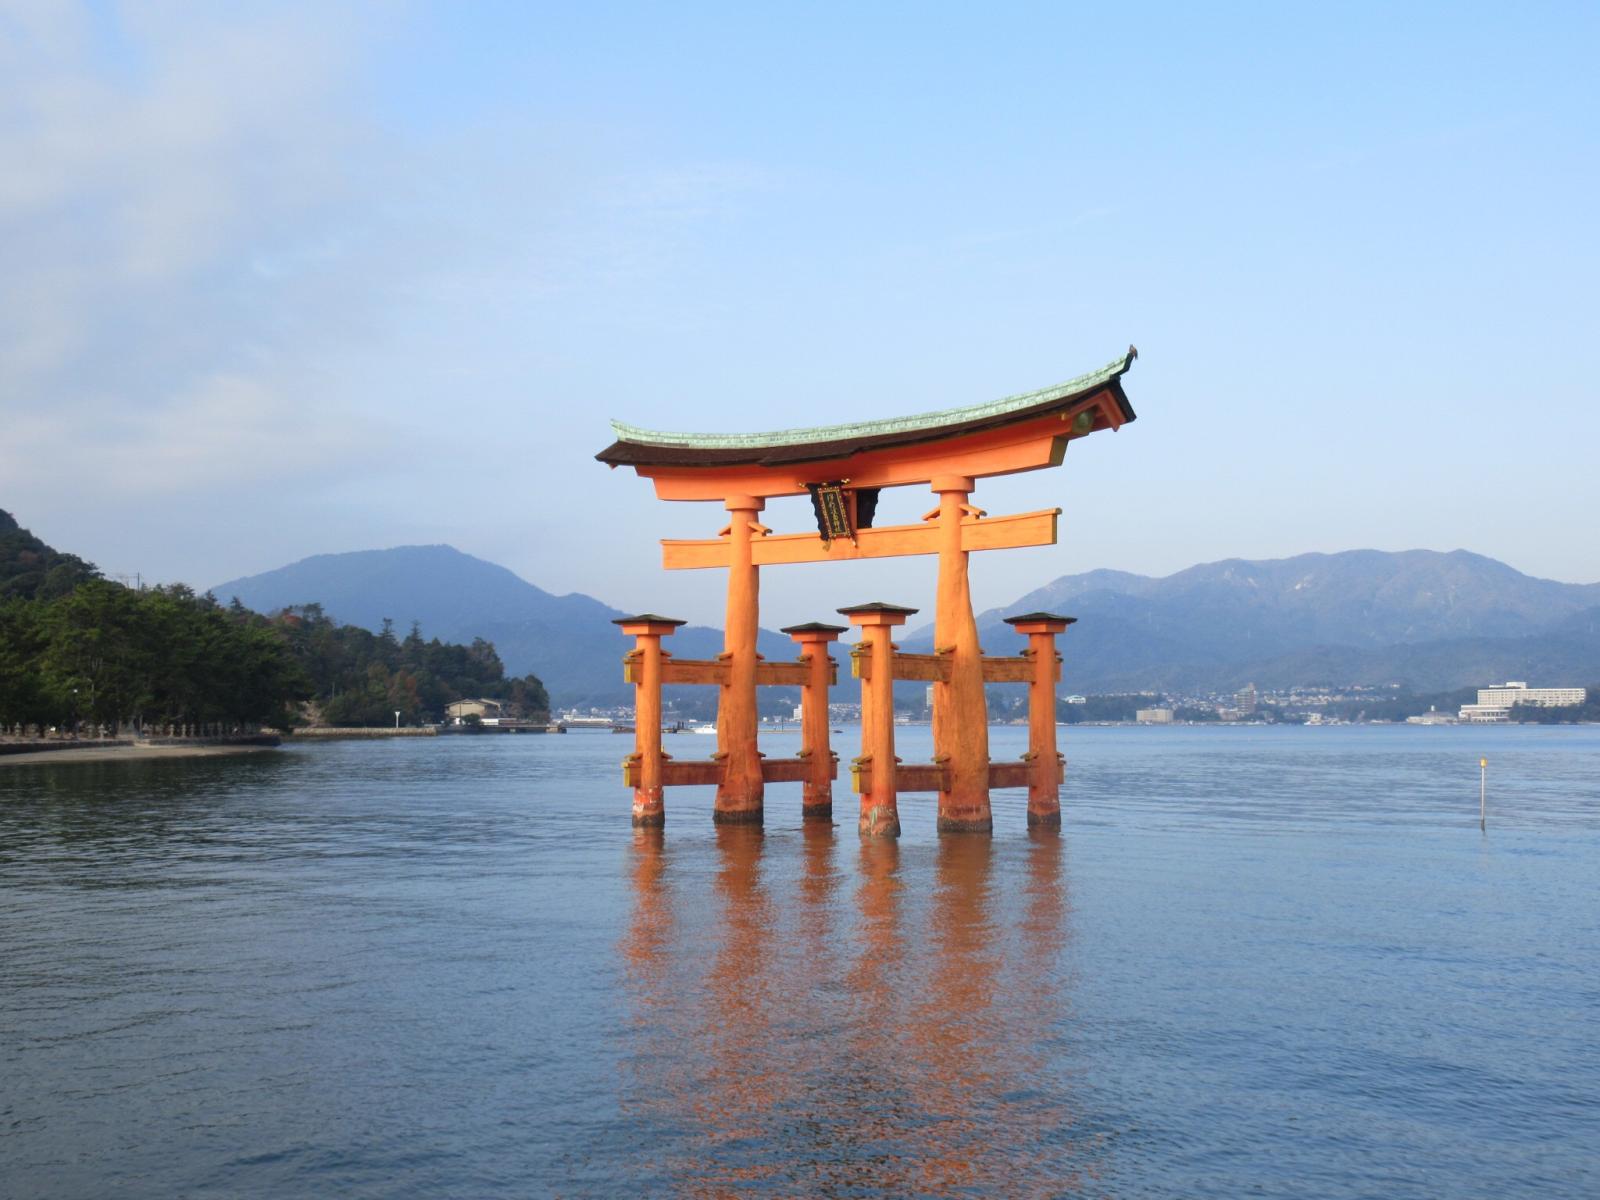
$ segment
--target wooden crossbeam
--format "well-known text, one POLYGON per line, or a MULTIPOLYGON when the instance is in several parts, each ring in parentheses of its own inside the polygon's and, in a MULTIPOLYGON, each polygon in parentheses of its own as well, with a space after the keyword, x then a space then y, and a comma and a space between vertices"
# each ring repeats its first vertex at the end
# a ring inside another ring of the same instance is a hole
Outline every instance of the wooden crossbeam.
MULTIPOLYGON (((895 652, 892 657, 893 678, 897 681, 949 682, 951 668, 951 657, 947 654, 907 654, 895 652)), ((867 664, 863 659, 862 666, 866 668, 867 664)))
POLYGON ((726 683, 729 670, 727 661, 711 660, 676 660, 664 656, 661 667, 661 680, 662 684, 697 685, 720 685, 726 683))
MULTIPOLYGON (((949 787, 949 770, 943 763, 921 764, 897 763, 895 770, 895 789, 897 793, 947 791, 949 787)), ((988 785, 991 789, 1028 787, 1030 783, 1032 766, 1028 760, 1009 762, 991 762, 988 766, 988 785)), ((861 758, 852 762, 852 789, 857 795, 871 790, 871 758, 861 758)), ((1062 774, 1058 764, 1057 775, 1062 774)))
POLYGON ((1000 788, 1016 788, 1027 787, 1030 782, 1031 764, 1025 760, 1020 762, 990 762, 988 770, 988 785, 991 789, 1000 788))
MULTIPOLYGON (((808 759, 763 759, 761 763, 762 778, 764 782, 802 782, 810 777, 811 765, 808 759)), ((836 776, 836 762, 831 777, 836 776)))
MULTIPOLYGON (((723 764, 718 759, 677 761, 663 754, 662 769, 662 786, 715 786, 721 782, 723 764)), ((805 758, 788 759, 761 759, 761 770, 764 783, 801 782, 811 778, 812 762, 805 758)), ((636 755, 629 755, 623 762, 624 785, 628 787, 639 787, 640 761, 636 755)), ((833 757, 829 765, 828 778, 837 778, 837 758, 833 757)))
MULTIPOLYGON (((893 677, 895 681, 932 682, 949 682, 951 660, 947 654, 909 654, 896 651, 893 656, 893 677)), ((987 683, 1032 683, 1033 660, 1026 655, 1012 657, 984 657, 981 661, 983 680, 987 683)), ((871 679, 871 656, 851 652, 852 677, 859 679, 871 679)), ((1055 681, 1060 681, 1060 660, 1058 656, 1054 672, 1055 681)))
MULTIPOLYGON (((705 660, 675 659, 663 653, 661 663, 661 681, 663 685, 723 685, 729 676, 727 659, 705 660)), ((758 661, 756 668, 756 683, 760 685, 783 686, 800 686, 809 682, 809 668, 805 660, 772 662, 758 661)), ((624 656, 624 683, 638 683, 639 658, 636 650, 624 656)), ((837 683, 837 665, 829 662, 829 686, 837 683)))
MULTIPOLYGON (((983 679, 987 683, 1033 683, 1033 660, 1027 653, 1014 657, 983 657, 982 662, 983 679)), ((1061 657, 1057 654, 1052 676, 1057 683, 1061 681, 1061 657)))
MULTIPOLYGON (((809 664, 804 660, 773 662, 759 661, 756 667, 756 681, 757 685, 802 686, 809 682, 809 664)), ((836 667, 830 659, 829 666, 830 675, 829 682, 830 686, 836 683, 836 667)))
MULTIPOLYGON (((939 553, 939 529, 935 523, 859 529, 855 542, 839 538, 826 545, 816 533, 766 535, 751 542, 752 561, 759 566, 932 554, 939 553)), ((966 519, 962 523, 962 548, 971 551, 1053 545, 1057 539, 1058 508, 1021 514, 966 519)), ((730 566, 730 537, 693 540, 663 539, 663 562, 666 569, 694 569, 730 566)))
MULTIPOLYGON (((909 792, 937 792, 949 790, 949 769, 941 763, 921 764, 896 763, 894 778, 896 793, 909 792)), ((864 794, 872 790, 872 756, 862 756, 852 761, 852 791, 857 794, 864 794)))
MULTIPOLYGON (((662 786, 675 786, 716 785, 721 781, 722 765, 719 761, 709 760, 676 761, 663 754, 662 759, 662 786)), ((622 761, 624 785, 628 787, 640 787, 640 761, 637 755, 631 755, 622 761)))

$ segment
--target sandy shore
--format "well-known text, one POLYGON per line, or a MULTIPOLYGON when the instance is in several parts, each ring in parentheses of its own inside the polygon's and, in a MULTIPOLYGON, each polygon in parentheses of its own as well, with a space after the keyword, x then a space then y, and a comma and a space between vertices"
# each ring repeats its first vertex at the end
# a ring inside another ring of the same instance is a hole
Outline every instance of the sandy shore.
POLYGON ((89 744, 67 748, 0 756, 0 770, 9 765, 54 764, 90 762, 193 758, 256 753, 273 750, 278 747, 259 745, 217 744, 134 745, 123 743, 89 744))

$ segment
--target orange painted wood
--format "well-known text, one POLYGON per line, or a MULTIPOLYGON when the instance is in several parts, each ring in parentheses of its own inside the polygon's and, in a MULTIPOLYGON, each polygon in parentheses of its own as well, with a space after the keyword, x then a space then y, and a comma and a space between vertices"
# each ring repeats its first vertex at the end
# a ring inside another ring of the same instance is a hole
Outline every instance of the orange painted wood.
MULTIPOLYGON (((839 538, 826 545, 816 533, 775 534, 752 540, 751 559, 758 566, 935 554, 940 552, 941 540, 937 524, 883 526, 858 531, 856 544, 839 538)), ((967 519, 961 522, 962 547, 966 550, 989 550, 1051 545, 1056 544, 1059 508, 1026 513, 967 519)), ((663 565, 668 570, 728 567, 732 545, 728 536, 711 539, 662 539, 663 565)))
POLYGON ((870 656, 871 667, 861 682, 862 755, 855 761, 855 767, 870 765, 866 786, 857 788, 860 795, 859 832, 868 837, 900 835, 897 802, 896 759, 894 749, 892 654, 891 627, 904 623, 909 612, 869 608, 843 610, 852 624, 861 628, 861 644, 856 651, 870 656))
POLYGON ((1031 658, 1024 656, 1016 657, 983 657, 982 662, 983 679, 987 683, 1030 683, 1034 681, 1035 667, 1031 658))
POLYGON ((761 764, 763 779, 767 782, 808 782, 813 775, 813 763, 804 757, 792 759, 763 759, 761 764))
POLYGON ((811 669, 808 663, 802 659, 796 661, 758 662, 756 669, 756 684, 763 686, 804 686, 809 682, 811 669))
POLYGON ((1030 743, 1030 775, 1027 819, 1030 827, 1056 828, 1060 823, 1059 791, 1063 773, 1062 759, 1057 749, 1055 685, 1060 675, 1060 657, 1055 651, 1057 623, 1028 624, 1029 651, 1035 670, 1029 697, 1030 743))
POLYGON ((714 760, 704 761, 669 761, 664 764, 663 781, 666 786, 703 786, 720 784, 722 776, 722 763, 714 760))
POLYGON ((762 498, 806 494, 805 483, 847 477, 853 487, 886 487, 928 483, 938 476, 961 475, 976 479, 1061 465, 1068 441, 1089 434, 1072 432, 1072 415, 1087 407, 1109 415, 1118 409, 1108 391, 1066 413, 1047 415, 1017 424, 924 443, 883 448, 841 458, 771 467, 747 465, 722 468, 642 465, 635 467, 638 475, 652 479, 660 500, 719 501, 733 492, 762 498))
POLYGON ((907 654, 896 652, 891 660, 894 680, 933 682, 948 682, 951 663, 948 655, 932 654, 907 654))
POLYGON ((756 693, 759 573, 750 553, 759 513, 765 502, 756 496, 727 495, 724 504, 730 515, 725 647, 728 673, 719 690, 718 750, 724 757, 713 813, 714 820, 723 823, 760 823, 764 791, 757 740, 758 715, 756 693))
MULTIPOLYGON (((897 763, 895 767, 895 786, 897 793, 920 792, 941 792, 948 788, 949 771, 943 764, 913 764, 897 763)), ((871 761, 864 758, 852 763, 852 787, 857 793, 865 794, 871 791, 873 783, 871 761)))
MULTIPOLYGON (((664 655, 661 664, 661 683, 671 685, 725 685, 729 676, 729 660, 677 660, 664 655)), ((772 662, 757 661, 755 674, 757 686, 804 686, 810 679, 810 669, 804 660, 772 662)), ((637 683, 639 659, 634 651, 624 658, 624 680, 629 683, 637 683)), ((836 670, 831 670, 827 680, 829 684, 836 682, 836 670)))
POLYGON ((932 719, 934 754, 950 770, 949 786, 939 792, 937 825, 942 832, 988 832, 992 827, 987 769, 989 758, 988 723, 981 649, 971 602, 968 572, 969 556, 964 544, 963 524, 971 509, 968 499, 974 483, 970 476, 936 476, 929 485, 939 496, 938 522, 940 545, 935 622, 935 646, 951 660, 948 681, 934 683, 932 719))
POLYGON ((668 658, 662 664, 662 680, 665 684, 688 685, 721 685, 726 683, 728 676, 728 662, 719 660, 680 660, 668 658))
POLYGON ((802 819, 807 822, 832 823, 832 784, 837 775, 837 755, 831 750, 828 704, 830 686, 835 682, 837 671, 828 646, 840 637, 841 628, 814 623, 811 627, 790 627, 790 635, 798 644, 808 676, 801 688, 802 748, 799 756, 808 766, 803 780, 802 819))
POLYGON ((630 626, 636 637, 635 649, 630 653, 625 671, 635 677, 635 749, 628 761, 634 763, 637 778, 633 786, 632 823, 637 826, 657 826, 664 823, 663 767, 664 763, 661 740, 662 688, 662 634, 656 625, 640 623, 630 626))
POLYGON ((993 788, 1017 788, 1029 786, 1032 774, 1032 764, 1026 760, 1017 762, 997 762, 988 764, 988 787, 993 788))

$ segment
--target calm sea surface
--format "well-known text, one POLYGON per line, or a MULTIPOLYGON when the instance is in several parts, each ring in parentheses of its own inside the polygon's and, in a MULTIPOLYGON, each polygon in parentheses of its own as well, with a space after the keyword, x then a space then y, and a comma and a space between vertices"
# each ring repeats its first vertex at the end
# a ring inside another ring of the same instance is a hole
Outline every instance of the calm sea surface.
MULTIPOLYGON (((707 789, 672 790, 665 836, 635 835, 617 764, 629 741, 602 734, 329 744, 246 758, 0 768, 0 1194, 7 1197, 1016 1196, 1594 1197, 1600 1194, 1600 729, 1371 729, 1098 729, 1069 731, 1063 833, 1031 839, 1021 792, 996 794, 994 837, 937 837, 929 798, 903 799, 900 842, 861 843, 843 780, 835 829, 802 829, 797 784, 769 791, 765 833, 713 828, 707 789), (1477 825, 1479 753, 1491 760, 1488 836, 1477 825)), ((1025 730, 995 730, 996 755, 1021 754, 1025 730)), ((678 736, 669 751, 707 755, 711 739, 678 736)), ((926 729, 902 739, 907 761, 928 755, 926 729)), ((782 734, 762 743, 775 756, 797 748, 782 734)))

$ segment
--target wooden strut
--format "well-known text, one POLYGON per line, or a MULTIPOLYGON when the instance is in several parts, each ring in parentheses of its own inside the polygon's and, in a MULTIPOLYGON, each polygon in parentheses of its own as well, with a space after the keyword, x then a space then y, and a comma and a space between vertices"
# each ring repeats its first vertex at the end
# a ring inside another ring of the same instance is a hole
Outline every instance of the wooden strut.
MULTIPOLYGON (((938 793, 942 807, 957 778, 948 755, 937 754, 933 763, 905 764, 894 753, 893 685, 899 680, 949 682, 955 655, 947 649, 930 654, 904 654, 889 640, 891 631, 917 610, 879 603, 842 610, 864 634, 851 654, 852 673, 862 684, 863 753, 852 762, 852 789, 861 796, 860 831, 871 838, 899 834, 898 793, 938 793)), ((710 760, 676 761, 661 749, 661 687, 665 682, 725 686, 731 670, 727 653, 714 660, 673 660, 659 642, 684 622, 647 614, 617 621, 637 643, 623 658, 624 677, 636 690, 636 750, 622 761, 625 785, 635 790, 634 823, 650 827, 664 823, 663 789, 674 786, 722 786, 727 776, 727 754, 720 752, 710 760)), ((1030 749, 1019 762, 982 762, 984 789, 1027 787, 1029 828, 1060 826, 1059 788, 1064 779, 1064 763, 1056 747, 1054 690, 1062 669, 1054 640, 1074 619, 1041 613, 1005 619, 1029 639, 1029 647, 1016 657, 981 657, 983 681, 1029 683, 1030 749)), ((832 822, 832 782, 837 776, 838 758, 829 745, 827 698, 838 672, 827 648, 845 628, 815 623, 785 628, 802 650, 795 662, 757 663, 756 683, 802 687, 802 751, 796 759, 757 759, 762 783, 803 782, 803 819, 832 822)))
MULTIPOLYGON (((614 622, 636 639, 636 646, 623 656, 624 681, 635 686, 635 750, 622 761, 624 784, 635 790, 634 823, 645 827, 664 824, 663 788, 675 786, 724 786, 728 775, 728 755, 721 751, 705 761, 676 761, 661 748, 662 686, 666 684, 702 684, 728 687, 734 655, 726 652, 715 660, 674 660, 660 642, 685 622, 644 613, 614 622)), ((803 743, 799 758, 770 760, 758 754, 756 766, 762 783, 801 782, 805 785, 804 817, 808 820, 831 820, 831 784, 837 773, 837 757, 829 746, 827 702, 829 687, 836 682, 837 669, 827 648, 846 628, 841 626, 807 625, 786 630, 802 648, 799 660, 767 663, 756 656, 754 684, 801 687, 803 743)))
MULTIPOLYGON (((816 533, 766 534, 750 542, 750 560, 755 567, 816 562, 940 554, 942 533, 938 524, 927 523, 859 529, 854 543, 841 538, 825 544, 816 533)), ((996 517, 976 516, 977 510, 969 510, 959 519, 961 548, 964 552, 1052 545, 1056 542, 1060 508, 996 517)), ((662 539, 663 565, 668 570, 729 567, 736 550, 731 534, 710 539, 662 539)))
POLYGON ((830 626, 786 629, 802 647, 798 662, 768 663, 757 653, 760 569, 765 566, 923 555, 939 557, 932 654, 906 654, 893 647, 891 633, 912 610, 877 603, 842 611, 863 631, 851 663, 862 688, 863 747, 851 771, 861 798, 860 829, 872 838, 898 833, 897 790, 934 790, 940 832, 990 831, 993 823, 988 792, 995 787, 1028 786, 1030 826, 1058 823, 1062 759, 1056 748, 1054 689, 1061 673, 1054 641, 1071 619, 1041 612, 1013 619, 1029 648, 1019 657, 986 656, 980 644, 967 573, 972 552, 1055 544, 1060 509, 989 517, 970 502, 976 480, 1060 466, 1070 441, 1135 420, 1121 382, 1137 354, 1131 346, 1125 356, 1067 383, 979 405, 906 418, 764 434, 707 435, 656 433, 613 423, 619 438, 596 458, 649 479, 661 500, 722 503, 729 523, 715 538, 661 542, 667 570, 726 569, 727 602, 723 653, 712 660, 674 660, 659 644, 679 624, 645 614, 621 623, 637 639, 624 670, 636 689, 640 731, 624 771, 635 791, 635 820, 660 823, 662 790, 677 784, 714 784, 716 821, 759 823, 767 782, 802 780, 807 816, 830 813, 837 758, 828 744, 827 695, 835 674, 829 654, 830 626), (660 688, 668 684, 718 687, 717 752, 711 763, 674 763, 660 747, 660 688), (802 696, 802 752, 795 760, 765 761, 757 746, 757 689, 764 685, 799 686, 802 696), (990 762, 985 687, 996 682, 1029 686, 1029 750, 1020 763, 990 762), (934 762, 902 765, 894 755, 893 686, 899 678, 931 684, 934 762), (883 488, 928 485, 938 503, 919 523, 859 528, 856 501, 883 488), (825 534, 775 534, 758 520, 769 498, 824 494, 825 534))
MULTIPOLYGON (((863 625, 863 640, 852 652, 852 673, 862 684, 863 754, 852 762, 852 787, 862 798, 861 832, 880 835, 898 829, 897 794, 928 791, 939 794, 942 815, 958 777, 950 755, 937 753, 932 764, 906 764, 894 756, 892 714, 892 687, 901 678, 945 682, 952 676, 953 652, 943 650, 931 655, 902 654, 876 628, 905 620, 883 615, 891 606, 875 605, 848 612, 853 622, 863 625)), ((1030 748, 1018 762, 981 761, 986 799, 988 789, 1024 787, 1029 789, 1028 824, 1031 829, 1060 827, 1059 790, 1064 780, 1064 762, 1056 747, 1055 686, 1060 679, 1061 661, 1054 641, 1075 619, 1044 612, 1005 619, 1030 640, 1028 648, 1014 658, 982 658, 981 663, 985 681, 1029 683, 1030 748)))

